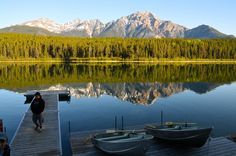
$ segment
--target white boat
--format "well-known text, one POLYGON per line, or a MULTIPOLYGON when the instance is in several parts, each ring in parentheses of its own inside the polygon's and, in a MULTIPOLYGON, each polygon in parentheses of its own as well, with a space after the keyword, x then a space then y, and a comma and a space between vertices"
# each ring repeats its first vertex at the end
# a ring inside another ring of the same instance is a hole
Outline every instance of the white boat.
POLYGON ((151 135, 146 134, 145 132, 139 133, 128 131, 120 131, 118 132, 106 133, 98 134, 94 135, 94 136, 92 139, 93 144, 99 149, 109 154, 113 154, 124 155, 129 154, 136 155, 140 155, 144 154, 147 150, 149 145, 149 140, 153 139, 153 136, 151 135))

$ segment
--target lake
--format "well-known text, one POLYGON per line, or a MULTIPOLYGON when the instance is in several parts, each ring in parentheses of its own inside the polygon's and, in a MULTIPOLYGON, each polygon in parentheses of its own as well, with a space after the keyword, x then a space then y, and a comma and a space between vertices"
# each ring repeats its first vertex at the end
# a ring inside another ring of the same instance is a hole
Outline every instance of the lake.
POLYGON ((213 126, 214 130, 211 136, 223 136, 236 132, 235 120, 236 100, 236 64, 138 64, 107 63, 93 64, 40 64, 0 64, 0 116, 4 121, 9 139, 11 139, 24 113, 28 108, 29 104, 24 104, 25 100, 23 93, 30 90, 41 89, 69 89, 72 96, 70 101, 66 102, 60 102, 61 123, 63 143, 63 151, 66 156, 69 152, 68 135, 68 123, 70 122, 72 132, 109 128, 114 128, 114 117, 118 116, 118 127, 121 127, 121 117, 124 116, 124 126, 131 126, 160 122, 160 112, 164 111, 164 121, 196 122, 203 126, 213 126))

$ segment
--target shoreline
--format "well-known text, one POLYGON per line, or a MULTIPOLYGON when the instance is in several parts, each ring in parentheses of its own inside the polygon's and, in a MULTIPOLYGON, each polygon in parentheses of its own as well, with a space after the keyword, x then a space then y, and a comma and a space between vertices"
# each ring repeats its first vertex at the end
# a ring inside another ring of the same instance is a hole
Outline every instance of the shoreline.
POLYGON ((236 64, 236 60, 78 60, 72 61, 54 60, 3 60, 5 61, 0 60, 0 63, 8 63, 12 64, 17 63, 66 63, 70 64, 83 63, 128 63, 126 64, 133 63, 145 63, 160 64, 164 63, 169 64, 177 63, 181 63, 192 64, 190 63, 197 64, 213 64, 211 63, 218 64, 236 64))

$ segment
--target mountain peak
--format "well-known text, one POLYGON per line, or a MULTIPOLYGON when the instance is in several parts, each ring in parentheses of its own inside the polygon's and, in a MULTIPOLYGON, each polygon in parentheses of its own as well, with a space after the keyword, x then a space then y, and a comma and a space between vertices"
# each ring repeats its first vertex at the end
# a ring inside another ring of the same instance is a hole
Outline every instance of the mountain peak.
POLYGON ((132 18, 147 19, 154 19, 158 20, 158 17, 151 13, 152 12, 144 11, 139 11, 137 12, 136 12, 132 14, 129 15, 128 18, 132 18))
POLYGON ((146 16, 151 16, 149 15, 153 16, 154 15, 150 12, 146 11, 138 11, 132 14, 135 14, 133 15, 146 16))
POLYGON ((185 37, 188 38, 224 38, 229 37, 229 36, 220 32, 212 27, 208 25, 202 24, 197 27, 186 31, 185 33, 185 37))
POLYGON ((35 20, 47 22, 49 21, 54 22, 53 20, 46 17, 41 17, 35 20))
POLYGON ((23 23, 22 25, 30 25, 30 23, 43 23, 41 24, 49 23, 53 23, 58 24, 56 22, 51 19, 45 17, 41 17, 39 18, 34 20, 28 21, 23 23))
POLYGON ((35 20, 24 22, 26 23, 20 24, 23 25, 32 27, 36 27, 45 29, 51 32, 54 32, 59 33, 60 31, 60 26, 61 28, 60 24, 59 24, 52 20, 48 18, 42 17, 44 18, 39 18, 35 20))
POLYGON ((209 27, 211 26, 204 24, 199 25, 197 28, 211 28, 213 27, 209 27))

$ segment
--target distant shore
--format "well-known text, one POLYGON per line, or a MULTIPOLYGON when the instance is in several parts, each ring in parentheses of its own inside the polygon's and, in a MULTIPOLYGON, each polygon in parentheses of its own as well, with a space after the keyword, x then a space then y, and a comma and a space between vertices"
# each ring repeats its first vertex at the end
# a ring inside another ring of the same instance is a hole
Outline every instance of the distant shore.
POLYGON ((185 63, 189 64, 193 63, 200 64, 213 64, 211 63, 217 64, 228 63, 232 64, 236 64, 236 60, 234 59, 194 59, 190 60, 178 59, 171 59, 173 60, 167 59, 159 59, 161 60, 155 59, 135 59, 131 60, 113 59, 99 59, 93 58, 95 59, 75 59, 64 61, 66 60, 56 59, 21 59, 11 60, 9 59, 5 60, 1 60, 0 58, 0 63, 11 63, 9 64, 16 63, 145 63, 160 64, 165 63, 169 64, 178 63, 185 63))

